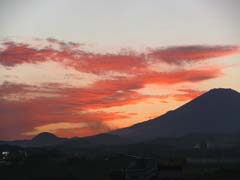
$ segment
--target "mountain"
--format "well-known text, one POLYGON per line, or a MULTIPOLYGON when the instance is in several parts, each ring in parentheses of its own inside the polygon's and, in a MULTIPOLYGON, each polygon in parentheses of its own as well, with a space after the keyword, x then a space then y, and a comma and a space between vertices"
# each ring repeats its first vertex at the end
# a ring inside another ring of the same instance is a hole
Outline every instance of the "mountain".
POLYGON ((47 141, 45 140, 50 141, 57 140, 60 138, 55 135, 51 133, 47 132, 43 132, 39 134, 32 138, 32 141, 47 141))
POLYGON ((41 133, 32 138, 30 145, 33 146, 45 146, 58 144, 68 139, 65 138, 62 138, 58 137, 55 135, 51 133, 46 132, 42 132, 44 133, 41 133))
POLYGON ((129 138, 136 141, 141 141, 148 140, 160 137, 179 137, 184 136, 189 134, 222 133, 236 133, 240 132, 240 93, 231 89, 221 89, 213 89, 200 96, 193 100, 187 103, 173 111, 170 111, 165 114, 161 116, 148 121, 142 122, 127 128, 125 128, 111 132, 113 134, 118 135, 122 137, 129 138))

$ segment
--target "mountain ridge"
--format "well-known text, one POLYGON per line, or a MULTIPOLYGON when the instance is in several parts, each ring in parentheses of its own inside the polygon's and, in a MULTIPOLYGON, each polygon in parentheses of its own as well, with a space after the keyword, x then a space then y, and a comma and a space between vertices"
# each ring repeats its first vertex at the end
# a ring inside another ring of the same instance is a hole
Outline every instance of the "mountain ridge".
POLYGON ((162 137, 172 137, 181 136, 192 133, 209 133, 212 127, 213 132, 219 133, 218 132, 230 133, 236 131, 240 131, 240 120, 238 123, 237 121, 240 117, 240 107, 240 93, 234 90, 230 89, 219 88, 215 88, 210 90, 189 102, 183 105, 156 118, 133 125, 133 126, 121 129, 111 132, 112 133, 124 137, 130 137, 133 139, 140 139, 145 140, 153 138, 162 137), (226 119, 233 120, 235 125, 230 126, 226 119), (192 127, 186 128, 190 123, 192 127), (218 128, 214 130, 215 126, 218 128), (210 128, 207 126, 212 126, 210 128), (223 129, 226 128, 226 131, 223 129))

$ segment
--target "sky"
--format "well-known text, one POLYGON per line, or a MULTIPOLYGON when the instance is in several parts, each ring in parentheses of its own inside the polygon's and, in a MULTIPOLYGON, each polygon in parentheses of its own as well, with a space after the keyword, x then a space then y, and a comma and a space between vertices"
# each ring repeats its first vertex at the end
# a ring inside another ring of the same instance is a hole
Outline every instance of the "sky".
POLYGON ((173 0, 169 1, 145 0, 46 0, 0 0, 0 7, 0 139, 28 139, 41 132, 51 132, 62 137, 82 137, 107 132, 112 130, 129 126, 161 115, 178 107, 213 88, 230 88, 240 91, 240 10, 240 0, 173 0))

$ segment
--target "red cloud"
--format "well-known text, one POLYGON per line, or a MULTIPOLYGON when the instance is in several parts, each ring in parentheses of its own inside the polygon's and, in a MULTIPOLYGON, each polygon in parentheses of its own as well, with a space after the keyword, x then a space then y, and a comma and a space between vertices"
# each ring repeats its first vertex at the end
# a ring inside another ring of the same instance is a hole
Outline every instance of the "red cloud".
POLYGON ((95 73, 97 74, 109 71, 133 73, 138 73, 143 72, 148 68, 148 64, 155 61, 164 62, 171 64, 180 64, 184 62, 192 62, 211 58, 224 56, 232 54, 239 53, 240 51, 238 46, 187 46, 173 47, 162 49, 155 49, 148 53, 124 52, 126 53, 106 54, 92 53, 82 50, 80 44, 71 42, 67 43, 49 38, 48 41, 50 44, 42 48, 37 48, 30 45, 31 44, 23 43, 7 42, 3 43, 4 48, 0 52, 0 64, 7 66, 14 66, 18 64, 29 63, 37 63, 47 61, 55 61, 63 63, 67 66, 70 66, 80 71, 85 72, 95 73), (51 44, 57 44, 61 49, 55 49, 51 44))
POLYGON ((34 63, 41 62, 49 60, 49 58, 53 57, 56 51, 51 48, 37 49, 29 46, 28 44, 11 42, 6 42, 8 43, 4 43, 5 47, 5 49, 0 52, 0 63, 5 66, 13 66, 18 64, 29 63, 34 63))
POLYGON ((221 73, 221 69, 217 68, 211 68, 207 69, 199 69, 185 70, 169 72, 150 72, 139 77, 139 80, 143 81, 146 84, 175 84, 185 82, 199 82, 205 80, 214 78, 218 77, 221 73))
POLYGON ((233 54, 240 53, 240 49, 239 46, 205 46, 200 45, 196 46, 183 46, 166 48, 160 49, 156 49, 152 50, 149 54, 150 57, 153 58, 159 59, 167 63, 172 64, 180 64, 184 62, 192 62, 201 60, 205 60, 211 58, 219 57, 233 54))
POLYGON ((59 42, 51 40, 49 41, 60 44, 60 50, 54 49, 53 47, 49 46, 41 49, 32 47, 28 44, 10 42, 4 43, 5 47, 0 53, 0 64, 7 66, 14 66, 19 64, 28 63, 38 63, 48 61, 54 61, 59 62, 83 72, 97 73, 105 73, 105 71, 127 72, 130 71, 138 71, 146 68, 146 61, 144 60, 142 55, 138 55, 133 53, 117 54, 98 54, 86 52, 75 48, 75 44, 71 43, 71 45, 67 44, 64 44, 64 42, 59 42))
MULTIPOLYGON (((141 54, 133 53, 107 54, 91 53, 81 50, 81 44, 60 42, 54 39, 48 39, 50 45, 43 48, 36 48, 24 43, 17 43, 11 42, 5 43, 5 47, 0 52, 0 64, 12 67, 19 64, 28 63, 38 63, 46 61, 54 61, 62 63, 68 67, 72 67, 79 71, 97 74, 100 76, 107 74, 111 77, 99 80, 86 87, 67 87, 62 84, 40 84, 37 86, 33 86, 22 84, 5 83, 0 86, 0 138, 13 138, 20 137, 22 133, 31 131, 36 127, 53 123, 66 122, 76 123, 83 122, 87 124, 87 127, 72 129, 72 131, 65 129, 58 129, 57 134, 66 136, 87 135, 108 131, 109 129, 106 125, 107 121, 116 120, 122 120, 134 116, 131 114, 127 114, 116 112, 105 112, 96 110, 117 106, 121 106, 143 102, 150 98, 156 98, 165 99, 166 97, 160 95, 154 96, 141 94, 137 91, 149 84, 168 85, 172 85, 186 82, 191 83, 199 82, 217 77, 221 75, 221 69, 217 68, 178 70, 166 72, 159 72, 151 70, 148 65, 151 64, 152 59, 177 64, 182 60, 191 61, 232 54, 237 51, 237 47, 233 46, 217 46, 213 47, 203 46, 193 46, 163 49, 141 54), (111 76, 111 72, 117 72, 117 75, 111 76), (60 47, 55 50, 54 44, 60 47), (78 135, 77 130, 81 130, 78 135)), ((188 100, 195 97, 201 93, 193 90, 181 90, 182 94, 171 95, 177 100, 188 100)))
MULTIPOLYGON (((101 111, 93 112, 81 111, 77 111, 71 110, 71 107, 74 107, 74 103, 72 104, 58 104, 62 101, 58 99, 47 98, 45 99, 37 99, 29 101, 22 102, 2 101, 0 103, 0 112, 1 118, 0 125, 1 129, 0 134, 1 139, 21 138, 24 137, 23 133, 30 132, 36 127, 49 124, 63 122, 77 123, 82 122, 86 124, 88 129, 95 133, 99 133, 109 130, 104 122, 114 120, 121 119, 125 119, 130 116, 127 114, 123 114, 115 112, 110 113, 101 111)), ((68 136, 72 136, 71 132, 68 136)), ((78 133, 81 135, 81 132, 78 133)))

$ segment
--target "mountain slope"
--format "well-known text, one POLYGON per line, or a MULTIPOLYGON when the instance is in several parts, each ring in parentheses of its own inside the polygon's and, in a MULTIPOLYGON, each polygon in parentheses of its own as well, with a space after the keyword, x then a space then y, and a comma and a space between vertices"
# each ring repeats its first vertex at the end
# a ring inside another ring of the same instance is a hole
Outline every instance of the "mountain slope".
POLYGON ((133 139, 137 141, 144 140, 153 139, 159 137, 177 137, 193 133, 229 133, 240 132, 240 93, 231 89, 213 89, 182 106, 161 116, 154 119, 137 124, 128 128, 121 129, 113 132, 112 133, 120 136, 133 139))

